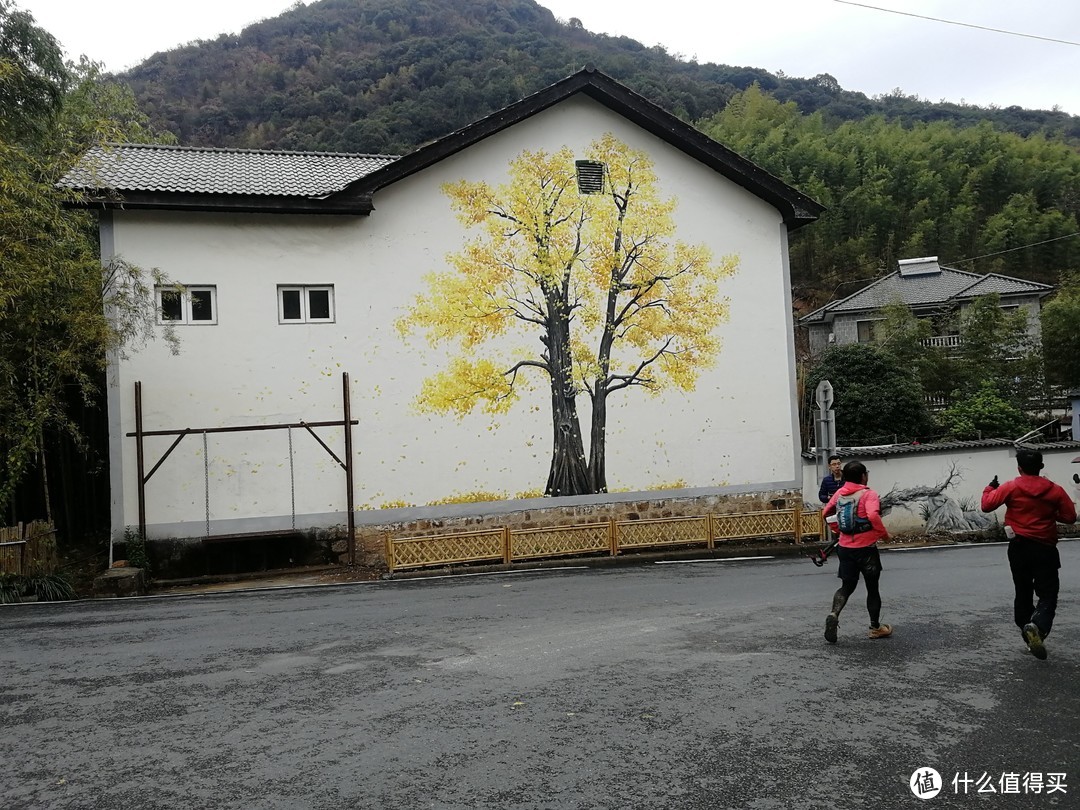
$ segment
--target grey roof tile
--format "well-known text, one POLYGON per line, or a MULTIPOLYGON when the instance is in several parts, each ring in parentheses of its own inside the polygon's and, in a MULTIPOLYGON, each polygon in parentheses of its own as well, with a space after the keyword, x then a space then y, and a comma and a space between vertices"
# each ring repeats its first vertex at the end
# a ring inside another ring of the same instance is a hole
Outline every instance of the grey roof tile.
POLYGON ((1016 294, 1039 294, 1049 292, 1053 288, 1049 285, 1043 284, 991 273, 981 278, 970 286, 956 295, 957 298, 975 297, 995 293, 1003 295, 1016 294))
POLYGON ((1051 286, 995 274, 981 275, 942 266, 939 273, 923 273, 905 276, 898 272, 891 273, 843 299, 829 303, 800 319, 801 324, 821 323, 830 315, 840 313, 873 311, 897 301, 913 306, 929 306, 948 303, 991 293, 1006 294, 1041 294, 1051 291, 1051 286))
MULTIPOLYGON (((950 441, 916 444, 902 444, 868 447, 837 447, 834 452, 842 458, 849 459, 871 458, 924 453, 958 452, 977 449, 1018 446, 1043 451, 1080 450, 1080 441, 1038 442, 1025 442, 1018 444, 1013 440, 1004 438, 989 438, 980 440, 950 441)), ((803 452, 802 456, 807 459, 816 458, 813 452, 803 452)))
POLYGON ((105 147, 94 147, 61 179, 58 186, 75 189, 106 189, 122 192, 167 192, 320 198, 341 190, 350 183, 396 160, 397 156, 357 154, 202 148, 139 144, 118 144, 105 147))
POLYGON ((901 276, 899 272, 890 275, 839 302, 831 309, 836 312, 876 309, 898 300, 909 305, 927 305, 947 302, 955 295, 979 280, 979 275, 942 267, 940 274, 901 276))

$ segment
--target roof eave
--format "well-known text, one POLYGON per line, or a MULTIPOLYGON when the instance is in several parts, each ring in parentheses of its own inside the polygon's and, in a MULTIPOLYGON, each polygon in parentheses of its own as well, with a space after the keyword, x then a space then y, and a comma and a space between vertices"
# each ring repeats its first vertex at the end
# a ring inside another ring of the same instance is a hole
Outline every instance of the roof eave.
POLYGON ((982 293, 959 295, 955 296, 950 300, 958 302, 969 302, 986 295, 995 294, 1001 299, 1019 297, 1034 297, 1042 298, 1051 293, 1054 289, 1050 288, 1043 290, 1033 290, 1004 292, 982 293))
POLYGON ((770 203, 779 210, 790 231, 817 220, 825 207, 599 71, 588 67, 566 78, 497 112, 428 144, 401 158, 355 181, 334 196, 344 200, 357 196, 368 195, 421 170, 517 123, 541 112, 580 91, 691 156, 770 203))
POLYGON ((160 210, 206 212, 331 215, 368 215, 374 209, 370 195, 347 200, 259 195, 225 195, 213 193, 196 194, 172 192, 129 192, 110 196, 91 195, 66 202, 65 207, 71 209, 98 210, 160 210))

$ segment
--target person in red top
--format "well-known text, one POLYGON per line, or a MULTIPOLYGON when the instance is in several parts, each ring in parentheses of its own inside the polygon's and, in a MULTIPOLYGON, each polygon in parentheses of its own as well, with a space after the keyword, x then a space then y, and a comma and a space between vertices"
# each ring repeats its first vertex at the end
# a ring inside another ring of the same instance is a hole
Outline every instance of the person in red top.
POLYGON ((981 505, 983 512, 990 512, 1005 504, 1005 534, 1010 538, 1008 557, 1015 589, 1014 620, 1032 653, 1041 660, 1048 658, 1044 640, 1050 633, 1055 615, 1059 590, 1060 555, 1057 546, 1058 537, 1057 523, 1076 523, 1076 508, 1063 488, 1040 475, 1044 465, 1041 452, 1022 448, 1017 453, 1018 477, 999 485, 997 475, 983 491, 981 505), (1038 605, 1033 607, 1033 598, 1038 595, 1038 605))
POLYGON ((851 594, 856 590, 861 574, 868 594, 866 604, 870 620, 869 638, 874 639, 889 637, 892 633, 892 626, 879 623, 881 607, 879 580, 882 569, 877 542, 888 538, 888 533, 881 519, 879 495, 868 487, 868 471, 861 462, 854 461, 846 464, 842 471, 843 484, 832 496, 822 511, 823 518, 837 513, 840 533, 838 549, 840 588, 834 595, 831 610, 826 619, 824 635, 827 642, 836 643, 839 616, 851 594))

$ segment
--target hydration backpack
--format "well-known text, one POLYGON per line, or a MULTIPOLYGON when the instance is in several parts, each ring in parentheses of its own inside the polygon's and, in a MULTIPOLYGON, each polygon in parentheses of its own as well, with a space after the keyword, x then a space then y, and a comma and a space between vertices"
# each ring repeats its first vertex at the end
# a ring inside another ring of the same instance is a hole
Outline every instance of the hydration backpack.
POLYGON ((840 532, 844 534, 853 535, 871 530, 873 526, 867 518, 856 516, 857 508, 862 495, 868 490, 862 489, 853 493, 839 496, 836 502, 837 525, 840 532))

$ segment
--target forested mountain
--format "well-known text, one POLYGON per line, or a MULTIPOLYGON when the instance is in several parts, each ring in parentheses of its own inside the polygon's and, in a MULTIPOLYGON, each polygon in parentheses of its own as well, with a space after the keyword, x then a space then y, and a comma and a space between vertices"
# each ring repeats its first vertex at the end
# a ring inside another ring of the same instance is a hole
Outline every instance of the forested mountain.
POLYGON ((803 113, 821 112, 827 121, 838 122, 880 113, 906 122, 938 120, 969 124, 987 119, 1018 134, 1053 133, 1080 140, 1080 119, 1061 112, 987 109, 953 104, 932 104, 899 94, 874 99, 843 89, 827 74, 805 79, 776 75, 759 68, 685 62, 657 47, 648 48, 633 39, 589 33, 576 18, 562 23, 534 0, 321 0, 245 28, 237 37, 228 35, 158 54, 123 76, 154 123, 175 133, 183 144, 263 148, 401 153, 458 128, 574 72, 588 62, 689 122, 720 112, 732 95, 756 83, 782 101, 795 101, 803 113))
POLYGON ((173 132, 182 144, 400 154, 476 120, 562 78, 589 62, 830 207, 822 221, 795 234, 792 243, 793 277, 802 306, 814 306, 836 293, 839 284, 888 272, 897 258, 927 255, 979 272, 994 271, 1054 283, 1062 271, 1080 268, 1075 238, 1080 211, 1080 118, 1065 113, 926 102, 900 93, 874 98, 842 89, 833 77, 794 78, 755 68, 688 62, 628 38, 592 34, 575 19, 560 21, 534 0, 321 0, 247 27, 242 32, 160 53, 120 77, 131 85, 144 112, 158 128, 173 132))
POLYGON ((822 203, 828 208, 819 221, 795 233, 791 243, 792 272, 797 294, 813 306, 838 293, 850 293, 873 277, 896 270, 896 259, 933 255, 961 270, 1000 273, 1056 285, 1063 272, 1080 269, 1080 153, 1067 143, 1038 134, 1026 137, 998 130, 987 120, 969 128, 943 122, 904 124, 878 115, 830 126, 819 112, 806 116, 792 103, 783 104, 755 87, 735 97, 722 112, 696 124, 703 131, 822 203))

